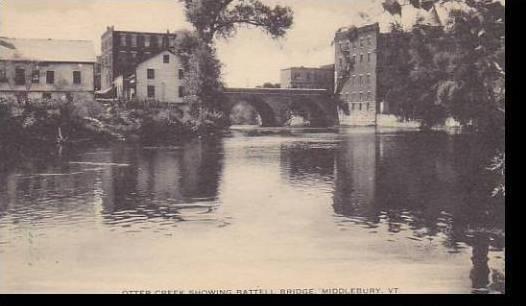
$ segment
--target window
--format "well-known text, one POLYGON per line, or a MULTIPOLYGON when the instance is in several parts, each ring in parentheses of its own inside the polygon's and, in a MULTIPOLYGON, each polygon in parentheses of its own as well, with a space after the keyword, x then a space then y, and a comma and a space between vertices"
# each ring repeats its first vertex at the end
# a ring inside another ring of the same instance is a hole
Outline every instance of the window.
POLYGON ((165 48, 169 47, 168 42, 168 38, 167 36, 163 36, 162 39, 162 47, 165 48))
POLYGON ((178 69, 178 76, 180 80, 184 79, 184 70, 182 69, 178 69))
POLYGON ((355 108, 355 103, 350 104, 352 105, 352 110, 356 109, 355 108))
POLYGON ((362 103, 359 103, 359 109, 361 112, 362 108, 362 103))
POLYGON ((152 47, 156 47, 154 48, 158 47, 158 41, 157 37, 152 35, 151 37, 150 35, 150 46, 152 47))
POLYGON ((6 71, 4 69, 0 69, 0 83, 7 82, 7 78, 6 71))
POLYGON ((145 36, 147 37, 144 37, 145 43, 145 47, 150 47, 151 43, 150 41, 150 37, 149 36, 145 36))
POLYGON ((359 78, 359 86, 362 86, 363 82, 363 75, 360 75, 359 78))
POLYGON ((54 84, 54 79, 55 79, 54 75, 54 71, 47 71, 46 74, 46 83, 49 84, 54 84))
POLYGON ((170 56, 168 55, 163 55, 163 63, 169 63, 170 61, 170 56))
POLYGON ((131 46, 133 47, 137 47, 137 35, 132 35, 131 38, 131 46))
POLYGON ((370 103, 367 103, 366 106, 367 111, 371 110, 370 109, 370 103))
POLYGON ((73 71, 73 83, 76 84, 81 84, 81 72, 79 71, 73 71))
POLYGON ((360 47, 363 47, 363 38, 360 38, 360 47))
POLYGON ((370 76, 371 78, 370 74, 367 74, 366 79, 366 84, 370 84, 370 76))
POLYGON ((367 101, 371 101, 372 96, 371 92, 367 92, 367 101))
POLYGON ((43 93, 42 96, 43 99, 51 99, 51 93, 47 92, 45 93, 43 93))
POLYGON ((153 69, 147 69, 147 79, 155 79, 155 70, 153 69))
POLYGON ((362 63, 364 59, 364 58, 363 54, 360 54, 360 63, 362 63))
POLYGON ((32 83, 39 83, 40 81, 40 71, 38 70, 33 70, 32 75, 32 83))
POLYGON ((148 87, 147 85, 147 97, 150 98, 155 98, 155 86, 153 86, 149 85, 148 87))
POLYGON ((360 102, 363 101, 363 92, 360 92, 359 96, 359 100, 360 102))
POLYGON ((121 46, 126 46, 126 35, 122 34, 120 36, 120 40, 121 46))
POLYGON ((356 63, 356 55, 353 55, 352 58, 352 62, 355 63, 356 63))
POLYGON ((143 48, 145 45, 145 40, 144 36, 140 35, 137 38, 137 43, 139 48, 143 48))
POLYGON ((131 35, 127 35, 124 37, 126 37, 125 39, 127 47, 128 46, 132 46, 132 40, 131 35))
POLYGON ((367 36, 367 45, 370 46, 371 46, 371 36, 367 36))
POLYGON ((15 71, 15 84, 18 85, 24 85, 26 84, 25 73, 25 69, 21 68, 16 68, 15 71))
POLYGON ((183 86, 179 86, 178 91, 179 97, 184 97, 184 88, 183 86))

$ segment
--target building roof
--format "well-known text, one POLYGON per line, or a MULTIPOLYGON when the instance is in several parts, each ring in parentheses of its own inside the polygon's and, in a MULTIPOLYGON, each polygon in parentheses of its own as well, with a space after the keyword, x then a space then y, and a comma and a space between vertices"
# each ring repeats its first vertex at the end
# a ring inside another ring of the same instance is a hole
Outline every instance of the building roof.
POLYGON ((30 61, 53 62, 79 62, 92 63, 96 62, 96 58, 93 41, 77 40, 34 39, 27 39, 0 37, 4 44, 0 44, 0 60, 15 61, 30 61))
POLYGON ((156 57, 165 52, 168 52, 176 56, 178 56, 178 55, 168 48, 165 48, 161 50, 153 53, 146 57, 135 66, 138 66, 146 62, 147 61, 151 60, 151 59, 156 57))
POLYGON ((333 63, 329 65, 325 65, 318 67, 303 67, 305 66, 297 67, 290 67, 281 69, 282 71, 289 70, 326 70, 333 69, 334 67, 333 63))

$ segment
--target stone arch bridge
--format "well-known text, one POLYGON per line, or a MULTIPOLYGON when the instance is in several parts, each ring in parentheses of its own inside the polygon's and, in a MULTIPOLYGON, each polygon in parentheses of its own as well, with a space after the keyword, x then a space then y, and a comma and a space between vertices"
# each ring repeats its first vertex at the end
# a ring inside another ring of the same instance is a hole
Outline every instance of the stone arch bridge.
POLYGON ((271 88, 225 88, 226 101, 221 105, 225 114, 230 114, 233 107, 238 104, 244 102, 249 104, 255 108, 261 117, 262 126, 267 127, 277 127, 286 126, 292 114, 300 114, 311 123, 311 127, 328 127, 338 125, 337 99, 333 98, 328 90, 322 89, 281 89, 271 88))

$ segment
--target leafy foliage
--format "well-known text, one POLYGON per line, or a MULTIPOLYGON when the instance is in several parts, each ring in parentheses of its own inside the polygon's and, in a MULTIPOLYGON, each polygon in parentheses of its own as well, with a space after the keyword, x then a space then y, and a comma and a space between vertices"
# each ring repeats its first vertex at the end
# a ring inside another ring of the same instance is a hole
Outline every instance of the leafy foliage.
POLYGON ((214 37, 228 38, 232 36, 240 26, 253 26, 261 29, 270 35, 274 38, 285 36, 287 29, 291 27, 293 20, 293 13, 290 8, 277 5, 273 8, 264 4, 258 0, 180 0, 185 5, 187 20, 193 24, 200 38, 207 44, 212 44, 214 37))

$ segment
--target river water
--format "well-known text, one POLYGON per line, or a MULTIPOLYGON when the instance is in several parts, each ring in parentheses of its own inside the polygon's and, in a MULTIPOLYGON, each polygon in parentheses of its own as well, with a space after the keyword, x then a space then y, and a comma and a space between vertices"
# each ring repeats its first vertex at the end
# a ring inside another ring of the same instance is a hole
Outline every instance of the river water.
POLYGON ((312 130, 249 129, 232 132, 218 140, 197 139, 180 145, 162 146, 119 145, 56 150, 50 154, 24 155, 0 172, 0 292, 122 292, 126 290, 249 290, 310 289, 318 293, 340 288, 340 292, 364 292, 366 288, 378 288, 384 294, 395 288, 400 293, 442 293, 503 292, 505 258, 504 239, 504 202, 488 197, 489 179, 479 160, 480 150, 465 136, 434 132, 386 131, 370 129, 312 130))

